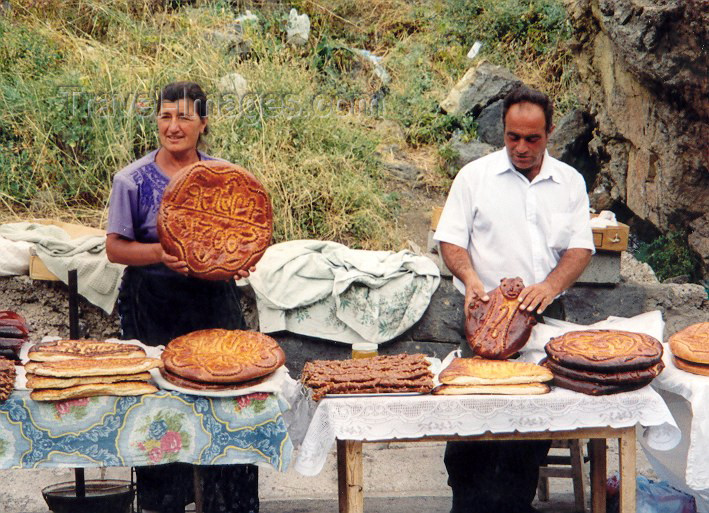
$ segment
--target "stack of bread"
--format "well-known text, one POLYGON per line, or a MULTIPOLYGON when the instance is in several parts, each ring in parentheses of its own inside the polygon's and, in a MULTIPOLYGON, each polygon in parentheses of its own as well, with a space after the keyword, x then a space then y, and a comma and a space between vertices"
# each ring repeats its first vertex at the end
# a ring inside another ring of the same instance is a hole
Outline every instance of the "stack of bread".
POLYGON ((25 320, 20 314, 10 311, 0 311, 0 356, 20 363, 19 355, 22 344, 26 342, 29 332, 25 320))
POLYGON ((709 322, 705 322, 692 325, 674 334, 669 340, 669 346, 673 356, 673 362, 676 367, 687 372, 700 375, 709 376, 709 322))
POLYGON ((208 329, 194 332, 181 336, 169 342, 161 356, 164 366, 160 373, 167 381, 182 388, 213 391, 242 389, 263 382, 285 363, 285 353, 274 339, 262 333, 238 330, 208 329))
POLYGON ((14 362, 11 361, 5 358, 0 357, 0 402, 4 402, 10 395, 13 392, 15 385, 16 372, 14 362))
POLYGON ((645 334, 613 330, 587 330, 570 332, 559 337, 553 338, 546 344, 545 349, 548 357, 544 365, 548 367, 554 375, 554 385, 590 395, 603 395, 624 392, 642 388, 651 382, 664 368, 662 361, 663 349, 661 343, 652 337, 645 334))
POLYGON ((349 360, 316 360, 305 364, 301 379, 313 392, 312 397, 316 401, 329 394, 429 393, 433 387, 433 374, 430 369, 430 365, 424 354, 399 354, 349 360))
POLYGON ((441 384, 432 391, 433 395, 459 395, 482 394, 523 395, 533 395, 549 393, 550 389, 546 383, 553 379, 552 373, 545 367, 532 363, 516 362, 475 358, 456 358, 439 375, 438 379, 441 384))
POLYGON ((54 401, 104 395, 122 396, 139 395, 157 392, 157 388, 148 382, 151 376, 148 370, 162 366, 162 362, 156 358, 147 358, 143 349, 136 345, 85 339, 87 340, 61 340, 36 344, 29 349, 28 355, 30 362, 26 363, 27 388, 32 390, 30 398, 37 401, 54 401))

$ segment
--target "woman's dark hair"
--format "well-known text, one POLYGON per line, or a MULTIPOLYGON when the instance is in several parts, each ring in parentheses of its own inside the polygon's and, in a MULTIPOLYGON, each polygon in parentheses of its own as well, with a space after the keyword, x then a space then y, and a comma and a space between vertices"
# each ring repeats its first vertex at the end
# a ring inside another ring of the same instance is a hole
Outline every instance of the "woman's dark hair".
MULTIPOLYGON (((202 118, 208 117, 208 104, 207 97, 200 85, 194 82, 183 81, 168 84, 162 90, 157 100, 157 112, 160 113, 161 106, 163 101, 176 102, 182 99, 189 99, 193 100, 196 113, 202 118)), ((208 135, 209 126, 206 126, 203 134, 208 135)))
POLYGON ((513 105, 525 102, 535 104, 541 107, 545 116, 545 132, 549 133, 553 124, 553 105, 549 97, 545 94, 537 90, 521 85, 513 90, 504 98, 502 118, 504 128, 507 111, 513 105))

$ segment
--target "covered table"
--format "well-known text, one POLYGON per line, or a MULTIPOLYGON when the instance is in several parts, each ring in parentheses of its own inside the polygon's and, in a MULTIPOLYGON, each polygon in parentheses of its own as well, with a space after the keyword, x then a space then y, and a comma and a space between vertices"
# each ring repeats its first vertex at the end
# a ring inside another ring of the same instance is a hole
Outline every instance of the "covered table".
POLYGON ((30 399, 27 391, 15 391, 0 407, 0 469, 59 467, 141 466, 181 461, 203 465, 242 463, 269 465, 278 470, 285 470, 290 462, 293 448, 283 416, 289 404, 273 394, 260 393, 230 398, 201 397, 165 391, 143 396, 115 397, 105 396, 56 402, 39 403, 30 399))
POLYGON ((664 344, 663 360, 666 366, 664 371, 654 380, 653 385, 664 399, 681 429, 682 439, 679 445, 668 451, 659 451, 647 443, 642 444, 648 459, 659 476, 674 486, 694 496, 697 502, 698 512, 709 513, 709 446, 709 377, 691 374, 677 368, 672 361, 672 355, 668 344, 664 344))
MULTIPOLYGON (((535 396, 430 396, 329 397, 322 400, 317 408, 295 462, 295 469, 305 475, 315 475, 320 471, 333 444, 337 439, 340 504, 340 512, 359 513, 363 511, 362 467, 362 442, 379 441, 415 441, 444 440, 590 438, 592 446, 593 511, 605 511, 606 439, 615 437, 620 443, 622 483, 635 482, 636 424, 647 428, 644 434, 653 446, 664 447, 676 440, 678 430, 673 418, 660 396, 650 386, 636 391, 607 396, 594 397, 555 387, 550 394, 535 396)), ((635 512, 635 487, 624 486, 621 492, 621 512, 635 512)))

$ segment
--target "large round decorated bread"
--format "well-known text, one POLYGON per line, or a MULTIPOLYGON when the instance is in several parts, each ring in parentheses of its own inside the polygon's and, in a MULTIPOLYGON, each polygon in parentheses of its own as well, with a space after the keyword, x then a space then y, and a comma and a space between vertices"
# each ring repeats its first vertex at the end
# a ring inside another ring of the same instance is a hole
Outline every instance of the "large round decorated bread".
POLYGON ((160 243, 166 253, 186 262, 190 274, 204 279, 225 280, 235 276, 239 270, 248 270, 260 259, 271 242, 272 232, 272 209, 269 197, 262 185, 250 172, 236 165, 221 161, 200 161, 181 170, 173 177, 165 190, 159 211, 157 225, 160 243))
POLYGON ((661 343, 654 338, 645 334, 614 330, 587 330, 569 332, 559 337, 553 338, 546 344, 545 349, 550 360, 566 367, 583 370, 605 372, 628 371, 648 368, 658 363, 661 359, 663 351, 661 343))
POLYGON ((236 383, 253 380, 272 373, 285 363, 285 354, 274 339, 261 333, 237 330, 209 329, 194 332, 181 336, 169 342, 161 357, 169 373, 188 380, 209 383, 236 383))
POLYGON ((555 378, 560 375, 575 380, 599 384, 610 385, 626 385, 639 383, 646 384, 651 381, 661 373, 664 368, 664 363, 661 361, 647 368, 616 372, 599 372, 569 368, 559 364, 552 360, 547 359, 545 365, 554 374, 555 378))
POLYGON ((705 322, 692 325, 672 335, 669 340, 669 345, 673 355, 687 361, 696 363, 709 364, 709 322, 705 322))

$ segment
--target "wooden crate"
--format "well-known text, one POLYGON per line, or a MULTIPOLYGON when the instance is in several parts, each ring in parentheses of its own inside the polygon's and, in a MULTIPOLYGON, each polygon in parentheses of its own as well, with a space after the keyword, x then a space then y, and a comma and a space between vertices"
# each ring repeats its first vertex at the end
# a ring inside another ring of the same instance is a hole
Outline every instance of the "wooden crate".
MULTIPOLYGON (((37 219, 30 222, 47 225, 54 225, 59 227, 66 231, 72 239, 88 235, 100 235, 105 236, 106 232, 103 230, 82 225, 64 222, 63 221, 48 219, 37 219)), ((30 256, 29 269, 29 275, 31 279, 49 281, 59 281, 59 278, 49 271, 45 265, 38 256, 33 254, 30 256)))

